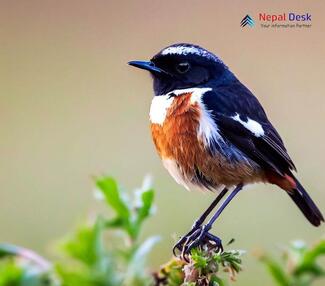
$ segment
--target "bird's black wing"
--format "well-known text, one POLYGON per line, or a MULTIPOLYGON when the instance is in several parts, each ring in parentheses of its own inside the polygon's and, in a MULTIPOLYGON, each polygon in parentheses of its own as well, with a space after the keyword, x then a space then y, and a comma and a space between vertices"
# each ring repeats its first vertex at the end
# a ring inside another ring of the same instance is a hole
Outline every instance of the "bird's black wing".
POLYGON ((204 94, 202 100, 205 107, 211 114, 219 130, 220 134, 228 144, 233 145, 248 157, 264 168, 270 169, 281 175, 296 169, 287 152, 282 140, 278 133, 269 121, 262 107, 254 95, 243 85, 239 81, 226 86, 216 88, 204 94))

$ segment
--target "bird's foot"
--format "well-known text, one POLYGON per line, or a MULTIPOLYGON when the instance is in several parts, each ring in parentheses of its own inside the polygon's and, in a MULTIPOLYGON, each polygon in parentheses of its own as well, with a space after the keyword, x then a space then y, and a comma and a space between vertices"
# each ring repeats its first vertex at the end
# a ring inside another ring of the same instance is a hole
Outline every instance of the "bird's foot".
POLYGON ((188 258, 190 254, 192 249, 199 246, 207 245, 211 248, 214 248, 218 253, 219 251, 223 252, 222 242, 220 238, 210 233, 209 231, 211 227, 207 225, 203 225, 192 229, 189 233, 184 236, 177 242, 173 248, 173 252, 175 256, 179 256, 183 261, 189 262, 189 258, 188 258), (177 253, 178 252, 181 254, 177 255, 177 253))

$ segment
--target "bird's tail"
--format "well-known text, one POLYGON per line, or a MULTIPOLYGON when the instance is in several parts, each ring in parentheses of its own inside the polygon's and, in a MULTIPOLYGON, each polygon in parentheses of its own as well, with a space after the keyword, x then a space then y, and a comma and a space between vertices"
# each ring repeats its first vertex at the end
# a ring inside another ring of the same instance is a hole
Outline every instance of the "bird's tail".
POLYGON ((324 223, 324 218, 322 214, 316 205, 307 192, 296 178, 293 176, 294 181, 296 186, 291 191, 287 191, 288 194, 311 224, 315 226, 319 226, 323 221, 324 223))

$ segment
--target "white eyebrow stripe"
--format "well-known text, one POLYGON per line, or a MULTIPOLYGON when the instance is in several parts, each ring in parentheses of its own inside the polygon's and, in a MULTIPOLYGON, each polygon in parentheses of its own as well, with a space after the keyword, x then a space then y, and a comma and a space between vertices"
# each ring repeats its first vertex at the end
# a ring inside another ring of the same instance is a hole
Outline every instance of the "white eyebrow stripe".
POLYGON ((256 137, 260 137, 264 135, 264 130, 261 124, 256 121, 251 119, 248 116, 247 118, 247 122, 244 121, 240 119, 240 115, 238 113, 234 116, 232 116, 232 120, 233 119, 238 122, 242 124, 245 128, 252 132, 256 137))

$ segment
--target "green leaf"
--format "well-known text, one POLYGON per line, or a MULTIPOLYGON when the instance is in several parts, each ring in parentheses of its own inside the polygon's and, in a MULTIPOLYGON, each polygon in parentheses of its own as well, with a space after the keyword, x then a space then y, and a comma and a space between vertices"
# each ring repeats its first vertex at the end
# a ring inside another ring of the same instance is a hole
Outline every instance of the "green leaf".
POLYGON ((119 217, 112 219, 106 221, 105 223, 105 227, 108 228, 120 228, 124 226, 124 221, 119 217))
POLYGON ((321 276, 325 275, 325 271, 321 267, 317 265, 317 259, 320 257, 325 255, 325 240, 321 240, 320 242, 313 247, 309 249, 307 249, 301 254, 301 258, 294 272, 295 275, 301 275, 304 273, 311 273, 317 276, 321 276))
POLYGON ((153 189, 149 189, 149 190, 142 191, 140 196, 141 198, 141 203, 138 207, 137 205, 137 219, 139 223, 140 223, 150 215, 150 213, 152 206, 154 198, 154 191, 153 189))
POLYGON ((168 262, 160 268, 159 272, 156 273, 156 277, 157 277, 162 281, 166 281, 166 285, 171 286, 176 286, 183 285, 184 280, 184 276, 183 269, 185 263, 183 261, 173 258, 168 262))
POLYGON ((195 253, 197 254, 192 255, 192 259, 194 263, 194 267, 201 270, 207 267, 208 263, 208 261, 207 257, 205 257, 199 253, 195 253))
POLYGON ((24 274, 24 270, 15 263, 14 259, 10 258, 8 259, 3 259, 0 263, 0 286, 16 285, 20 285, 21 282, 24 274))
POLYGON ((225 284, 221 278, 215 275, 212 275, 210 279, 210 285, 213 286, 225 286, 225 284))
POLYGON ((105 220, 99 216, 94 224, 89 224, 79 227, 72 237, 71 237, 64 243, 63 248, 71 259, 66 262, 56 264, 56 271, 63 282, 63 286, 93 286, 120 285, 116 271, 116 266, 117 262, 114 262, 115 256, 105 248, 104 243, 103 236, 105 228, 105 220))
POLYGON ((139 192, 138 196, 139 198, 136 207, 135 214, 135 218, 131 223, 132 227, 132 231, 131 235, 133 239, 137 238, 142 226, 143 222, 148 218, 151 213, 154 197, 154 190, 152 189, 147 189, 149 190, 144 190, 140 192, 139 192))
POLYGON ((116 182, 113 178, 109 177, 104 177, 97 180, 96 184, 99 189, 103 194, 105 198, 107 203, 114 209, 117 215, 117 216, 126 221, 128 221, 130 216, 130 211, 127 205, 124 201, 120 194, 117 183, 116 182))
POLYGON ((3 258, 7 256, 14 256, 19 255, 19 249, 14 245, 3 243, 1 243, 0 246, 0 258, 3 258))
POLYGON ((103 222, 101 219, 97 219, 95 225, 84 225, 78 228, 72 237, 65 242, 63 246, 66 252, 73 258, 79 260, 79 261, 88 265, 93 265, 100 262, 100 260, 105 253, 102 238, 103 226, 103 222))
POLYGON ((56 266, 56 270, 63 284, 59 286, 116 286, 121 285, 121 280, 117 279, 116 270, 112 271, 113 270, 109 268, 103 269, 97 268, 99 267, 90 268, 84 265, 70 263, 68 264, 59 264, 56 266))
POLYGON ((12 257, 2 258, 0 261, 0 286, 52 286, 57 285, 52 278, 49 272, 45 271, 36 264, 21 257, 10 256, 12 257))
POLYGON ((274 279, 277 283, 277 285, 286 286, 290 286, 291 284, 290 279, 282 268, 282 266, 275 261, 269 257, 265 256, 263 256, 262 258, 261 256, 261 261, 265 264, 268 270, 274 279))

